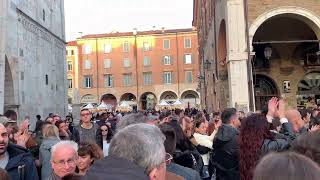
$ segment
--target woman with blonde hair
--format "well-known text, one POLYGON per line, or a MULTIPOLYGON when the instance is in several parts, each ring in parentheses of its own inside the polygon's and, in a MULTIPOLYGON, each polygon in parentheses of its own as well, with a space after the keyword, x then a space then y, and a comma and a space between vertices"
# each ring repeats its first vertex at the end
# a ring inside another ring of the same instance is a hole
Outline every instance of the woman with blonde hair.
POLYGON ((51 147, 60 141, 58 128, 54 125, 50 124, 45 124, 43 127, 42 131, 43 135, 43 139, 42 143, 40 147, 39 159, 42 166, 41 171, 41 179, 47 179, 50 175, 52 171, 51 162, 50 163, 51 157, 51 147))

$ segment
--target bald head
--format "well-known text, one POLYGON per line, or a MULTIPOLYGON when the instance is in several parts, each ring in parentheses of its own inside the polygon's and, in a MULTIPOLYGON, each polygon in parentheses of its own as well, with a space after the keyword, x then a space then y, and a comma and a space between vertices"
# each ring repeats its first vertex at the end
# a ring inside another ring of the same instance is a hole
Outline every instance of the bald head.
POLYGON ((288 120, 293 126, 293 129, 297 134, 300 130, 304 125, 304 121, 302 119, 301 115, 298 110, 288 110, 286 113, 286 117, 288 120))
POLYGON ((293 121, 301 119, 301 115, 298 110, 288 110, 286 114, 286 116, 289 121, 293 121))

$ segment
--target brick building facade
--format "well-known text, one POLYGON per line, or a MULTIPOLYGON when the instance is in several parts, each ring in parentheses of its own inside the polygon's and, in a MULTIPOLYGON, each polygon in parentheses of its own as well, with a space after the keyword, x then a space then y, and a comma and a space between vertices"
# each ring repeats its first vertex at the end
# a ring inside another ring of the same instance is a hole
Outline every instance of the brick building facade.
POLYGON ((180 99, 184 102, 184 106, 197 106, 200 102, 197 90, 197 76, 199 72, 197 34, 195 30, 191 29, 164 30, 159 30, 138 32, 99 34, 82 36, 74 42, 70 42, 67 47, 67 64, 72 64, 68 71, 69 84, 72 84, 69 89, 70 101, 74 100, 74 91, 79 91, 80 103, 99 103, 102 101, 115 107, 125 101, 132 106, 138 109, 148 109, 153 108, 164 99, 169 103, 174 101, 180 99))
POLYGON ((198 29, 199 47, 204 51, 199 51, 201 76, 200 84, 202 97, 201 101, 211 111, 218 110, 228 107, 236 107, 243 110, 261 110, 272 96, 285 97, 290 107, 305 107, 309 100, 313 103, 320 102, 320 59, 319 55, 320 21, 320 3, 316 0, 297 1, 293 0, 286 1, 274 0, 240 0, 218 1, 194 0, 194 16, 193 25, 198 29))

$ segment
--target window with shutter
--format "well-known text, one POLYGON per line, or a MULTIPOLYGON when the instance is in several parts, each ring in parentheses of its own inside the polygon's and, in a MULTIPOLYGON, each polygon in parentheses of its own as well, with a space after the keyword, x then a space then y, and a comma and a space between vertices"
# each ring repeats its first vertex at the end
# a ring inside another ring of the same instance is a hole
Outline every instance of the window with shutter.
POLYGON ((105 74, 105 87, 113 87, 113 76, 111 74, 107 74, 106 76, 105 74))
POLYGON ((112 44, 111 43, 109 44, 105 44, 104 47, 104 53, 111 53, 112 51, 112 44))
POLYGON ((172 72, 164 72, 163 77, 163 83, 166 84, 172 84, 173 76, 172 77, 172 72))
POLYGON ((124 58, 123 63, 124 67, 130 67, 130 60, 128 58, 124 58))
POLYGON ((84 76, 84 87, 87 88, 92 88, 92 76, 84 76))
POLYGON ((150 66, 151 64, 151 62, 150 57, 146 56, 144 56, 143 62, 144 66, 150 66))
POLYGON ((191 38, 185 38, 184 41, 184 48, 191 48, 191 38))
POLYGON ((171 65, 172 64, 171 57, 172 56, 166 55, 164 56, 163 57, 163 64, 166 65, 171 65))
POLYGON ((123 44, 123 52, 129 52, 129 42, 127 41, 126 40, 123 44))
POLYGON ((164 50, 169 49, 170 49, 170 40, 169 39, 165 39, 164 41, 163 39, 163 49, 166 49, 164 50))
POLYGON ((185 79, 186 83, 192 83, 192 71, 186 71, 185 74, 185 79))
POLYGON ((184 64, 192 64, 192 58, 191 54, 185 54, 184 57, 184 64))
POLYGON ((150 72, 145 72, 144 74, 143 72, 144 84, 145 85, 150 85, 152 82, 152 73, 150 72))
POLYGON ((107 68, 105 69, 110 68, 111 68, 111 60, 109 59, 105 59, 104 62, 104 68, 107 68))
POLYGON ((83 45, 83 49, 81 50, 83 50, 83 54, 91 54, 92 50, 91 46, 87 44, 88 45, 83 45))
POLYGON ((91 69, 91 61, 89 60, 85 60, 84 63, 84 69, 91 69))

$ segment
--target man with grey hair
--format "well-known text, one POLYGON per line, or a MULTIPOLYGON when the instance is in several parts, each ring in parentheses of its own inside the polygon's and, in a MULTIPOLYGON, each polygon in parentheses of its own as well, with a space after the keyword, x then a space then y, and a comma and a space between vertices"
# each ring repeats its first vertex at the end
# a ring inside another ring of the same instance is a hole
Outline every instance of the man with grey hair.
POLYGON ((145 116, 141 113, 134 113, 126 115, 125 116, 121 118, 119 122, 118 122, 116 127, 117 131, 118 131, 124 128, 129 125, 133 124, 144 123, 148 123, 148 120, 146 116, 145 116))
POLYGON ((76 169, 76 164, 78 157, 77 151, 78 151, 78 144, 72 141, 61 141, 53 146, 52 145, 51 152, 51 163, 53 171, 51 175, 48 179, 49 180, 60 180, 64 177, 68 175, 74 174, 76 169))
POLYGON ((159 128, 155 126, 143 123, 136 124, 130 125, 118 131, 111 141, 109 149, 109 156, 101 161, 94 164, 90 169, 85 179, 93 179, 97 180, 102 179, 100 175, 107 174, 109 179, 120 179, 119 176, 126 179, 122 173, 132 173, 126 178, 132 180, 135 179, 163 180, 165 179, 166 171, 166 162, 171 159, 166 159, 166 154, 164 146, 164 142, 165 138, 159 128), (123 163, 122 166, 118 166, 115 164, 112 168, 106 164, 114 159, 112 158, 117 158, 124 159, 129 162, 139 167, 140 168, 133 173, 126 168, 125 170, 121 170, 122 167, 127 166, 123 163), (140 178, 134 178, 137 174, 142 172, 145 176, 140 176, 140 178), (116 177, 115 172, 119 172, 116 177), (113 167, 115 166, 119 167, 116 169, 113 167))

